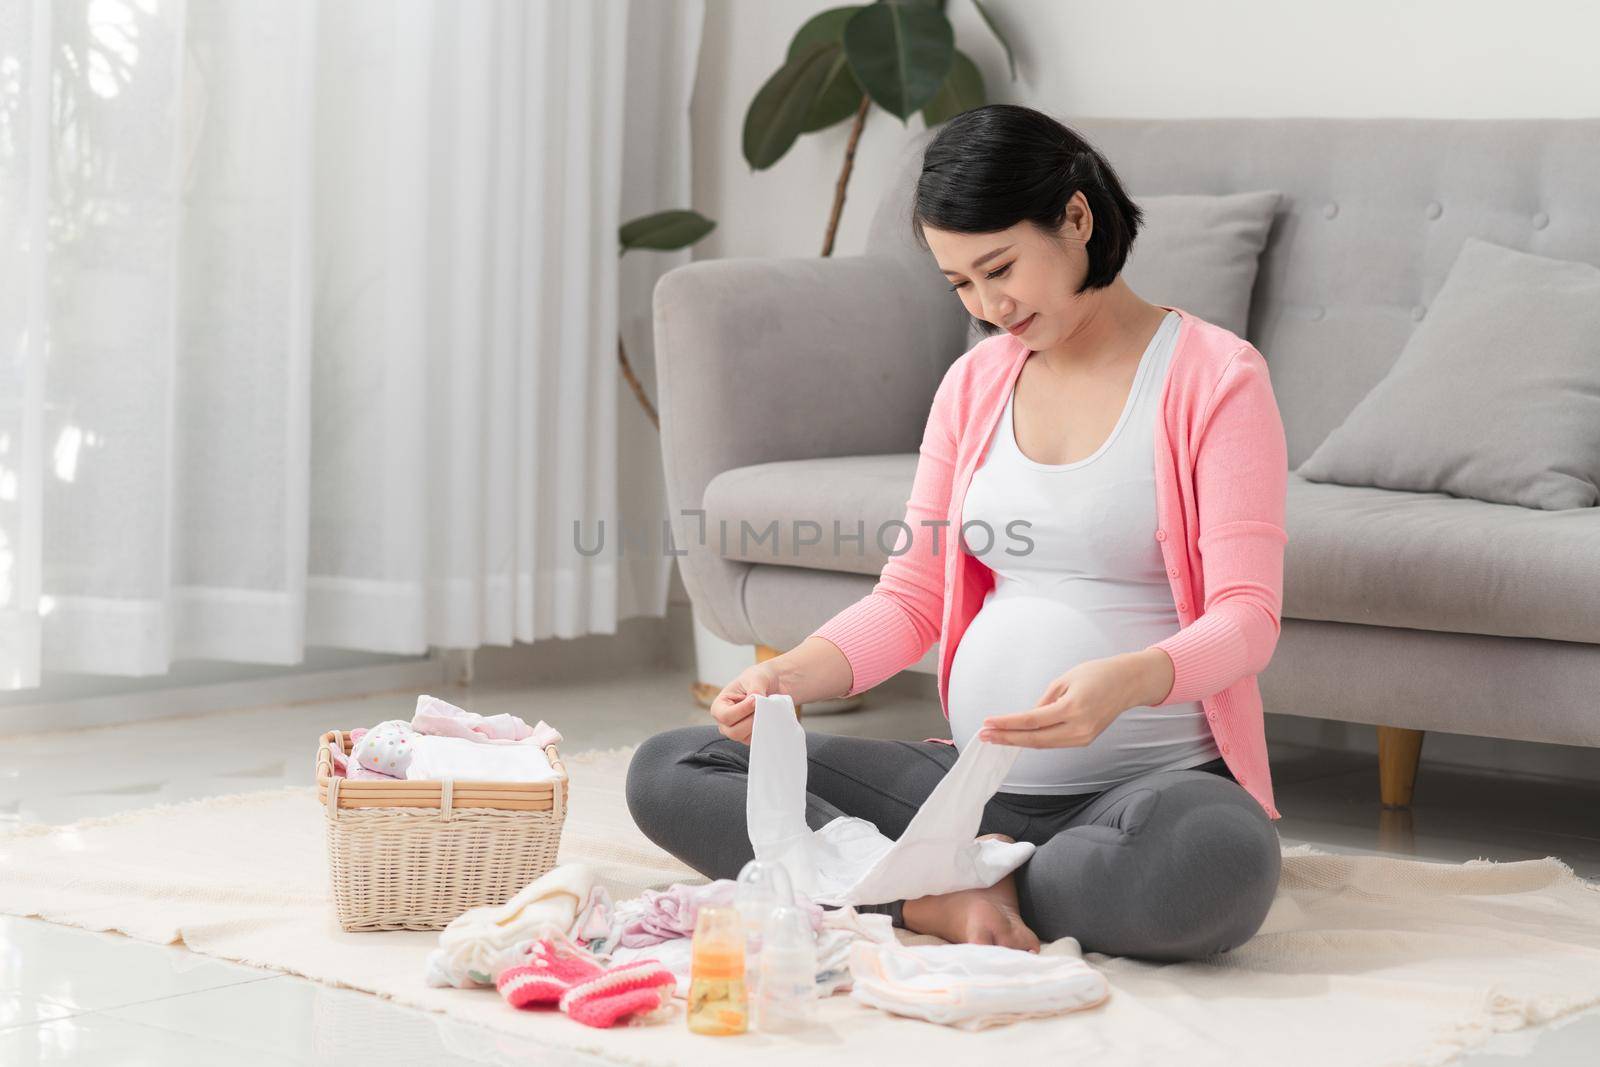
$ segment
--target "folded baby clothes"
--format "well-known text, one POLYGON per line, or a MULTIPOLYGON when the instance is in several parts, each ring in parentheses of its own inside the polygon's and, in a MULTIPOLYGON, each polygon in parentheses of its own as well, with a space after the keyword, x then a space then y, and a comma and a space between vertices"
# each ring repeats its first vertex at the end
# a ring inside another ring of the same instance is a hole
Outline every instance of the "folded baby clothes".
POLYGON ((531 728, 525 720, 507 713, 486 717, 460 708, 429 694, 419 695, 412 721, 387 720, 367 730, 351 730, 352 748, 347 764, 342 753, 335 753, 335 771, 349 777, 387 777, 401 779, 434 779, 453 778, 506 781, 537 781, 557 778, 543 749, 562 740, 561 733, 541 720, 531 728))
POLYGON ((862 939, 890 945, 899 944, 890 916, 882 913, 863 913, 848 905, 839 908, 826 910, 817 945, 817 975, 818 995, 826 997, 841 989, 849 989, 853 981, 849 966, 852 943, 862 939))
POLYGON ((584 907, 592 900, 597 878, 595 869, 583 863, 567 863, 556 866, 501 905, 476 907, 461 914, 440 932, 438 947, 428 955, 424 980, 428 986, 464 988, 494 984, 497 976, 526 944, 544 937, 567 936, 584 907))
MULTIPOLYGON (((737 883, 731 879, 720 879, 700 885, 673 884, 664 890, 646 890, 638 897, 618 902, 612 910, 613 944, 629 948, 650 946, 676 938, 692 936, 699 910, 708 906, 732 906, 735 901, 737 883)), ((821 927, 824 909, 801 897, 795 904, 810 911, 813 929, 821 927)))
POLYGON ((462 738, 414 734, 410 742, 411 756, 405 777, 409 779, 445 779, 520 782, 554 780, 558 777, 543 749, 531 744, 497 745, 481 744, 462 738))
POLYGON ((978 741, 971 743, 927 798, 897 841, 885 837, 871 821, 843 815, 813 832, 805 821, 807 762, 804 731, 796 717, 791 696, 756 695, 747 787, 747 827, 755 858, 780 862, 788 870, 796 891, 821 904, 875 904, 992 885, 1028 860, 1036 847, 1030 843, 975 839, 985 805, 1004 779, 1021 749, 978 741))
POLYGON ((411 726, 416 732, 427 735, 457 737, 476 742, 496 744, 528 744, 538 748, 560 743, 563 735, 542 720, 532 727, 520 717, 507 713, 502 713, 487 717, 462 709, 434 696, 419 695, 411 726))
POLYGON ((1072 955, 1044 955, 996 945, 956 944, 908 946, 857 940, 850 948, 853 1000, 896 1014, 970 1030, 1098 1006, 1110 996, 1106 979, 1083 960, 1072 955))
POLYGON ((482 744, 459 737, 444 737, 419 733, 403 720, 388 720, 373 727, 353 746, 350 758, 356 765, 387 776, 416 780, 460 779, 464 780, 529 782, 554 779, 558 777, 542 747, 533 743, 499 744, 482 744))

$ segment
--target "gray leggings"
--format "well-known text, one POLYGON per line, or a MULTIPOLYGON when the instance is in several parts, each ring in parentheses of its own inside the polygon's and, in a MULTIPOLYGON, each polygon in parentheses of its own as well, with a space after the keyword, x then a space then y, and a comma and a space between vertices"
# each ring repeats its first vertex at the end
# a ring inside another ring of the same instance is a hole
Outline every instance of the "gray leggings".
MULTIPOLYGON (((1148 773, 1101 792, 1060 796, 997 792, 986 805, 978 833, 1002 833, 1039 847, 1015 875, 1022 919, 1043 942, 1074 935, 1085 951, 1163 961, 1195 959, 1234 948, 1252 937, 1262 924, 1278 886, 1282 854, 1276 829, 1258 802, 1235 781, 1220 759, 1196 768, 1148 773)), ((753 855, 744 818, 749 749, 708 724, 668 730, 648 738, 632 757, 626 784, 626 800, 637 826, 655 843, 708 878, 734 878, 753 855)), ((867 819, 895 839, 959 755, 953 745, 808 733, 807 824, 815 830, 843 814, 867 819)), ((902 927, 901 901, 857 909, 887 913, 902 927)))

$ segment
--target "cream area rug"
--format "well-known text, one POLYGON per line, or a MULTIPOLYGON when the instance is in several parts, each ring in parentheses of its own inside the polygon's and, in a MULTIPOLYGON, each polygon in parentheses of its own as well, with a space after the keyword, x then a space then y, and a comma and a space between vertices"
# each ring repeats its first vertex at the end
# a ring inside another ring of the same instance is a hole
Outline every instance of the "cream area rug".
MULTIPOLYGON (((813 1064, 819 1055, 859 1062, 969 1063, 997 1057, 1033 1062, 1250 1067, 1443 1064, 1498 1032, 1543 1023, 1600 1003, 1600 885, 1580 879, 1560 860, 1450 864, 1322 853, 1304 845, 1285 850, 1280 892, 1261 932, 1243 947, 1199 963, 1161 964, 1089 953, 1084 958, 1108 977, 1112 996, 1098 1008, 973 1033, 890 1016, 838 994, 822 1002, 819 1025, 804 1035, 719 1038, 691 1034, 679 1014, 671 1021, 607 1031, 587 1028, 558 1013, 514 1011, 492 990, 437 989, 423 985, 424 959, 438 938, 432 933, 345 933, 336 924, 329 896, 321 810, 308 787, 219 797, 60 826, 20 826, 0 833, 0 912, 123 934, 361 990, 437 1013, 452 1046, 492 1059, 501 1034, 632 1064, 813 1064)), ((627 812, 622 789, 631 748, 567 756, 573 791, 559 859, 594 863, 618 900, 667 883, 705 881, 639 834, 627 812)), ((1052 950, 1076 950, 1070 937, 1052 950)))

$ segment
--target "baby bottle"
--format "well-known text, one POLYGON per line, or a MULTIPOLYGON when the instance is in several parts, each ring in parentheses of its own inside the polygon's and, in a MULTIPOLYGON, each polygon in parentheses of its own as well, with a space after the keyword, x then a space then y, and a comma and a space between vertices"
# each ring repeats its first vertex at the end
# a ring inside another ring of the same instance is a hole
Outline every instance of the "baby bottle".
POLYGON ((692 943, 691 981, 688 997, 687 1023, 692 1032, 712 1035, 731 1035, 745 1032, 748 1024, 748 1006, 745 984, 744 934, 739 913, 733 906, 702 907, 698 912, 692 943))
POLYGON ((773 907, 794 904, 792 885, 787 869, 781 863, 752 859, 741 869, 735 889, 735 906, 741 915, 746 947, 746 982, 748 995, 752 998, 758 996, 760 973, 760 954, 764 926, 773 907))
POLYGON ((796 906, 779 905, 772 910, 765 925, 760 963, 759 995, 756 1000, 757 1026, 762 1031, 793 1031, 815 1022, 817 956, 815 939, 809 914, 796 906))

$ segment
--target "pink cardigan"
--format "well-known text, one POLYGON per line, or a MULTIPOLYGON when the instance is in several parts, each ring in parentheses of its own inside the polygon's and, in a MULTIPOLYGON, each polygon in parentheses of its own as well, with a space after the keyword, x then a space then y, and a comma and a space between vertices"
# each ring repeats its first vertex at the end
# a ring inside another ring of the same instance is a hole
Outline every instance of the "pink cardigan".
MULTIPOLYGON (((1182 320, 1162 392, 1162 417, 1155 420, 1156 506, 1159 527, 1151 532, 1165 559, 1181 629, 1156 644, 1173 660, 1174 684, 1160 705, 1200 700, 1226 766, 1276 821, 1257 675, 1270 661, 1280 629, 1287 465, 1285 436, 1265 361, 1254 347, 1226 329, 1175 308, 1182 320)), ((933 399, 911 492, 900 539, 872 591, 812 632, 840 647, 854 673, 849 695, 864 691, 916 662, 944 635, 937 667, 938 694, 948 721, 948 671, 955 649, 994 581, 994 572, 949 533, 958 529, 965 492, 1030 350, 1008 332, 984 339, 950 365, 933 399)))

